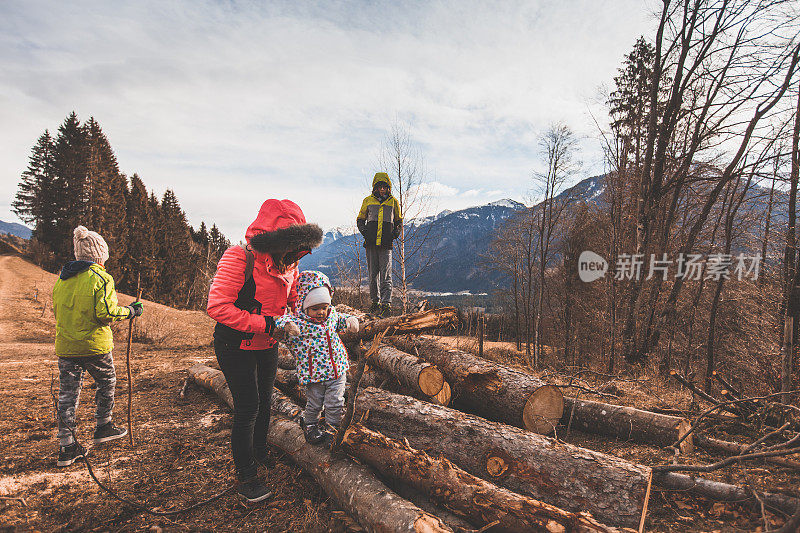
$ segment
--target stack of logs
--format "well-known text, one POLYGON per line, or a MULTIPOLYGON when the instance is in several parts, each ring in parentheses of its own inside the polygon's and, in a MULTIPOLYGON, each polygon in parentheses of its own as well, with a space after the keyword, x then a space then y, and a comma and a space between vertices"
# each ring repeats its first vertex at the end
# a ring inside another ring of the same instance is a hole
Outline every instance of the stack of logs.
MULTIPOLYGON (((362 464, 318 446, 306 445, 297 421, 303 399, 291 355, 281 352, 276 385, 286 396, 276 391, 273 409, 277 414, 269 430, 269 441, 286 452, 319 482, 323 489, 369 531, 556 531, 609 532, 618 527, 643 529, 652 482, 663 488, 731 500, 753 498, 747 489, 675 473, 654 475, 649 467, 564 443, 550 436, 560 423, 613 438, 666 446, 681 440, 690 426, 686 419, 598 402, 565 398, 559 388, 531 375, 439 344, 435 338, 403 335, 441 327, 458 319, 454 308, 371 321, 363 315, 361 333, 342 340, 353 344, 387 330, 393 345, 381 345, 370 357, 355 400, 356 416, 344 435, 344 451, 362 464)), ((222 372, 197 364, 188 371, 191 378, 233 406, 222 372)), ((768 504, 791 513, 799 502, 781 495, 765 493, 758 496, 768 504)), ((683 453, 692 452, 691 435, 680 444, 683 453)))

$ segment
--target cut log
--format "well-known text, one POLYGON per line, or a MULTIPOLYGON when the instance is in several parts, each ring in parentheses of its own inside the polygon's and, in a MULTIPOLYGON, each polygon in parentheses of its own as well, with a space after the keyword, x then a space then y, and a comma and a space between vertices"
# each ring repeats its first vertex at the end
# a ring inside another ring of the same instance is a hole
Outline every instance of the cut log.
MULTIPOLYGON (((437 518, 397 495, 378 480, 369 468, 358 464, 346 457, 336 459, 324 448, 306 443, 301 429, 296 421, 276 416, 269 428, 268 439, 271 444, 280 448, 297 464, 316 479, 325 492, 350 514, 356 518, 361 526, 372 532, 390 533, 396 531, 420 533, 441 533, 454 531, 437 518)), ((232 409, 232 399, 222 372, 202 365, 196 365, 189 369, 189 374, 199 385, 213 389, 232 409)), ((292 408, 295 418, 300 409, 279 392, 275 391, 273 401, 277 412, 283 413, 292 408)))
POLYGON ((452 307, 444 307, 423 312, 365 321, 361 325, 358 334, 339 334, 344 342, 351 342, 372 337, 378 333, 388 328, 388 335, 394 335, 412 333, 418 333, 422 331, 447 327, 458 322, 458 310, 452 307))
POLYGON ((586 533, 610 533, 618 530, 600 524, 587 513, 572 513, 529 497, 518 494, 477 477, 466 472, 445 458, 435 458, 402 442, 355 424, 348 429, 344 438, 345 449, 352 455, 372 466, 386 477, 400 479, 427 495, 434 501, 466 517, 469 521, 482 527, 493 523, 492 529, 511 533, 572 531, 586 533))
POLYGON ((443 406, 449 406, 452 398, 452 394, 450 386, 445 380, 443 386, 439 393, 434 396, 430 398, 431 403, 443 406))
POLYGON ((279 347, 278 358, 278 368, 289 370, 296 369, 296 363, 295 359, 288 350, 282 343, 279 347))
MULTIPOLYGON (((561 423, 568 425, 571 419, 571 426, 585 432, 609 436, 617 439, 657 445, 662 447, 671 446, 686 434, 691 428, 690 422, 684 418, 650 412, 629 407, 573 398, 564 397, 565 408, 561 423)), ((680 444, 681 453, 690 453, 694 450, 692 434, 680 444)))
POLYGON ((295 369, 289 370, 281 368, 278 368, 276 374, 276 380, 288 386, 295 386, 299 384, 299 380, 295 369))
POLYGON ((373 365, 396 378, 400 384, 415 392, 428 396, 434 396, 440 392, 444 384, 444 378, 441 371, 435 366, 413 355, 403 352, 392 346, 382 345, 372 357, 371 361, 373 365))
POLYGON ((233 399, 223 373, 219 370, 198 363, 191 367, 188 371, 189 378, 199 385, 216 393, 218 397, 224 401, 233 410, 233 399))
POLYGON ((500 421, 546 435, 552 432, 564 413, 563 394, 559 388, 545 383, 538 378, 524 372, 477 357, 469 353, 443 346, 428 338, 413 340, 405 338, 392 339, 393 344, 404 351, 413 352, 416 345, 421 356, 438 367, 453 389, 453 401, 459 408, 491 420, 500 421))
POLYGON ((407 439, 410 445, 434 456, 442 455, 468 472, 516 492, 573 512, 588 511, 602 522, 615 526, 638 527, 646 509, 651 471, 648 467, 633 464, 618 458, 559 442, 554 439, 451 409, 373 388, 361 390, 355 403, 360 416, 356 418, 368 427, 394 439, 407 439))
MULTIPOLYGON (((449 385, 445 380, 440 391, 435 396, 429 396, 404 386, 393 376, 375 367, 368 367, 363 374, 360 384, 360 388, 374 387, 401 394, 409 395, 421 400, 445 406, 449 405, 451 398, 451 390, 449 385)), ((352 381, 350 372, 348 370, 348 380, 352 381)))
MULTIPOLYGON (((739 503, 750 503, 758 507, 760 505, 753 493, 752 489, 674 472, 662 473, 655 472, 653 476, 653 485, 666 490, 680 491, 684 493, 688 492, 694 495, 720 501, 739 503)), ((768 509, 777 509, 790 516, 800 509, 800 500, 780 493, 758 492, 759 496, 764 502, 768 509)))
POLYGON ((279 368, 276 373, 275 386, 285 394, 295 399, 304 405, 307 399, 303 388, 299 386, 298 378, 295 370, 287 370, 279 368))

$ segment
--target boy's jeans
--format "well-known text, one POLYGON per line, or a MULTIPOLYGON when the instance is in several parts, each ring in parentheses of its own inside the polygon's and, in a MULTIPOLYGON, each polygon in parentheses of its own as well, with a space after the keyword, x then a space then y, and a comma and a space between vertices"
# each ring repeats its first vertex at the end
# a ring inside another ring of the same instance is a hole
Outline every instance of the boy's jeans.
POLYGON ((392 248, 382 248, 375 246, 369 246, 365 248, 370 291, 370 296, 373 303, 378 303, 389 305, 391 304, 392 289, 392 248), (380 279, 380 294, 379 291, 379 277, 380 279))
POLYGON ((303 418, 306 424, 315 424, 318 422, 319 414, 324 405, 325 411, 325 421, 333 427, 337 427, 341 420, 343 412, 344 400, 344 395, 346 383, 346 375, 343 375, 338 378, 315 383, 310 383, 306 385, 306 391, 307 403, 303 414, 303 418))
POLYGON ((81 357, 59 357, 58 361, 60 377, 60 387, 57 410, 58 414, 58 439, 61 446, 71 445, 74 441, 72 432, 75 428, 75 415, 79 400, 84 370, 88 372, 92 377, 97 385, 97 390, 95 395, 96 409, 96 425, 99 427, 111 421, 114 404, 114 395, 116 383, 116 376, 111 352, 106 354, 81 357))

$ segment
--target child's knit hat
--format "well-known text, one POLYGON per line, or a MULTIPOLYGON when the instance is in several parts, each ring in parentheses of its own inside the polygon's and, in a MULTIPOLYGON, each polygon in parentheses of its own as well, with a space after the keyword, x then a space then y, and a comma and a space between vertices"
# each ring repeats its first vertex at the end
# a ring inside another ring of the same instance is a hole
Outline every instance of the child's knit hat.
POLYGON ((74 252, 76 260, 90 261, 101 264, 105 263, 109 257, 109 252, 107 242, 97 233, 89 230, 84 226, 78 226, 73 233, 74 252))
POLYGON ((331 297, 330 290, 325 286, 321 287, 317 287, 309 291, 303 302, 303 311, 309 307, 323 303, 330 304, 331 302, 331 297))
POLYGON ((333 288, 327 276, 321 272, 317 271, 304 271, 300 273, 298 280, 298 299, 302 311, 311 306, 323 303, 331 304, 333 288))

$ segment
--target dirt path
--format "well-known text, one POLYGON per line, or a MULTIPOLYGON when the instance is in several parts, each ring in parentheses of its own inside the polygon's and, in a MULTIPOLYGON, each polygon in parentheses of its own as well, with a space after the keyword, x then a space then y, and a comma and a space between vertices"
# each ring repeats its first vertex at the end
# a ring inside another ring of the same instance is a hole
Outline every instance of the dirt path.
MULTIPOLYGON (((25 498, 26 507, 13 500, 0 500, 0 531, 141 531, 155 525, 167 531, 326 531, 339 522, 332 518, 325 496, 313 481, 276 453, 277 465, 268 479, 278 497, 261 507, 246 507, 233 494, 199 511, 167 519, 134 512, 98 489, 80 461, 66 468, 56 468, 56 429, 52 392, 58 389, 57 364, 53 349, 55 323, 50 298, 57 275, 45 272, 19 256, 0 255, 0 463, 0 496, 25 498)), ((145 300, 145 315, 137 321, 135 338, 147 342, 134 344, 133 355, 134 386, 133 407, 136 447, 130 448, 127 439, 89 450, 99 477, 130 498, 162 509, 173 509, 205 499, 234 483, 229 448, 230 412, 205 392, 191 389, 187 400, 178 399, 186 368, 197 362, 216 363, 210 343, 213 322, 201 311, 177 311, 145 300)), ((117 385, 115 413, 118 424, 124 424, 126 404, 125 351, 127 321, 115 326, 117 385)), ((94 425, 94 382, 86 376, 77 415, 79 439, 88 444, 94 425)), ((127 304, 133 298, 119 294, 120 303, 127 304)))

